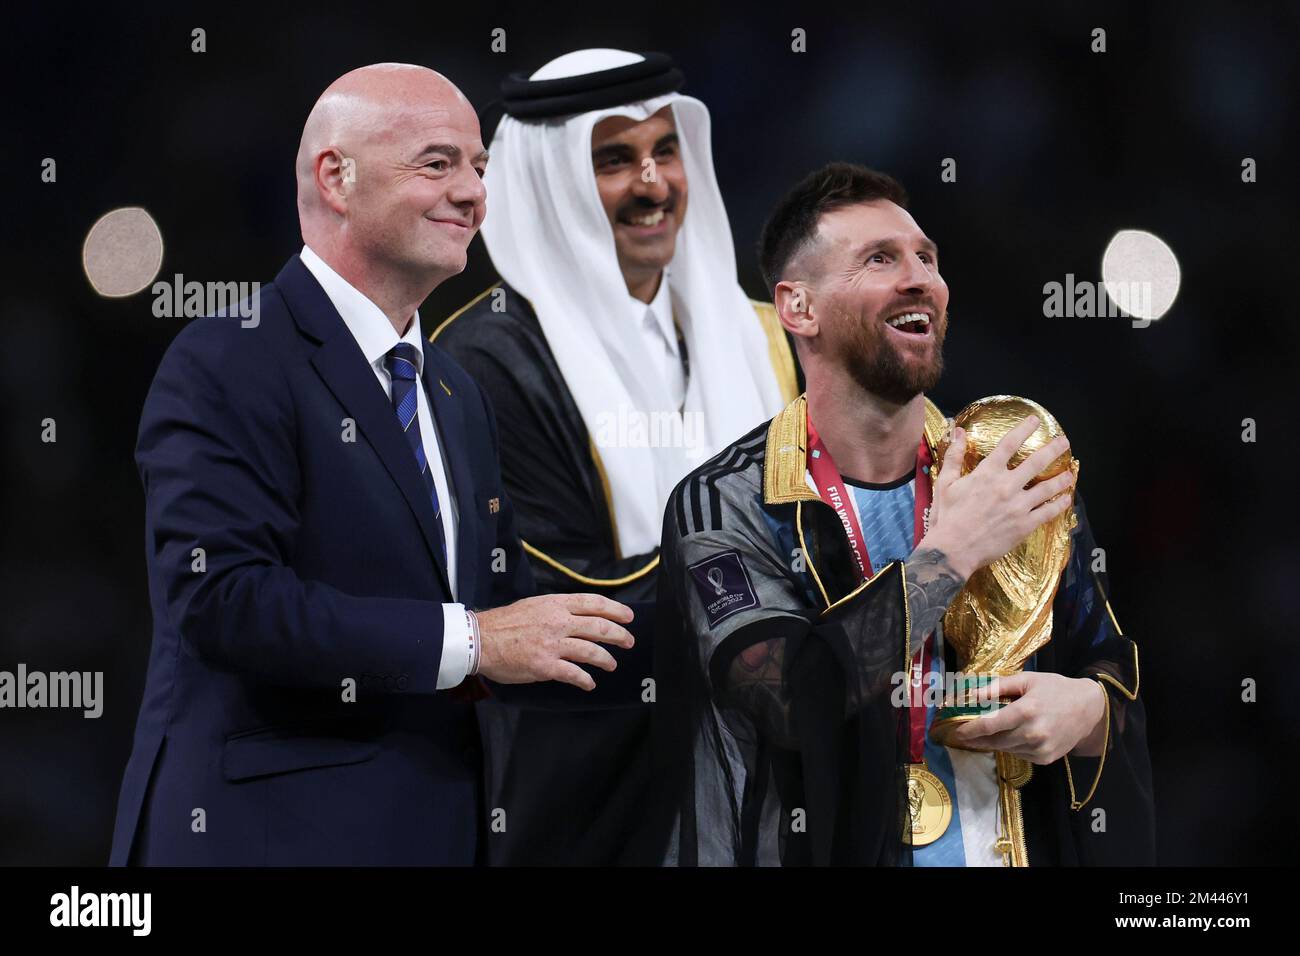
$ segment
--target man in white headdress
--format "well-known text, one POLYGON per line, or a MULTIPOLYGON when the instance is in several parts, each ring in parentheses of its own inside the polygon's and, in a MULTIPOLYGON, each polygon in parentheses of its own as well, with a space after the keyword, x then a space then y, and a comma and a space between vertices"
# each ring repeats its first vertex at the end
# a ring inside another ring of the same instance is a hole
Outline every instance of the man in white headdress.
POLYGON ((490 753, 489 805, 504 811, 505 826, 494 833, 492 859, 500 863, 617 863, 644 796, 646 712, 654 596, 664 506, 673 487, 686 473, 792 401, 799 391, 791 349, 770 304, 751 301, 737 282, 732 234, 713 169, 709 113, 701 101, 679 94, 683 76, 664 54, 591 49, 560 56, 528 77, 515 73, 502 84, 505 114, 490 145, 492 160, 485 177, 491 209, 481 233, 501 280, 439 326, 432 336, 478 380, 494 405, 499 423, 503 478, 541 591, 596 591, 636 607, 638 648, 619 659, 621 683, 602 687, 600 704, 577 699, 571 712, 517 710, 488 702, 482 715, 490 753))

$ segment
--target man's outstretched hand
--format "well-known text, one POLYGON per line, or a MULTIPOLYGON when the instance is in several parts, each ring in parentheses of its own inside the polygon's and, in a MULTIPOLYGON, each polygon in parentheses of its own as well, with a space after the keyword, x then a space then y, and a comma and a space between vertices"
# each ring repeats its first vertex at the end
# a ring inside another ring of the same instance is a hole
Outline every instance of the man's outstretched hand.
POLYGON ((617 667, 614 658, 599 644, 604 643, 628 649, 634 645, 634 637, 624 626, 633 620, 633 611, 625 605, 595 594, 553 594, 526 598, 509 605, 477 613, 481 642, 479 674, 497 683, 514 684, 555 680, 589 691, 595 689, 595 681, 576 664, 585 663, 612 672, 617 667))

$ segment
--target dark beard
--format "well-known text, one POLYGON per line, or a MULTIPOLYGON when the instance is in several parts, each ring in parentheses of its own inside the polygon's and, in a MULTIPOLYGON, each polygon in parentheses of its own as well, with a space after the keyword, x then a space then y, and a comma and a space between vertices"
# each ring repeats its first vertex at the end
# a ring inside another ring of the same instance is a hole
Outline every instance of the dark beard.
POLYGON ((905 364, 898 348, 889 338, 884 324, 877 318, 864 322, 855 316, 844 316, 843 320, 849 332, 844 359, 847 370, 861 388, 894 404, 904 405, 918 394, 931 390, 937 385, 943 370, 943 344, 946 333, 946 315, 933 320, 931 331, 934 337, 933 360, 918 369, 905 364))

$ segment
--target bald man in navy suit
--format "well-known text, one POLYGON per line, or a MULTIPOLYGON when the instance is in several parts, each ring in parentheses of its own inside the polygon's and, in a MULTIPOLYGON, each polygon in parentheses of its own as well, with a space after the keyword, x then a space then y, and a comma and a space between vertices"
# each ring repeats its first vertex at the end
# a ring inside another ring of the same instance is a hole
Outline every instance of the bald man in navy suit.
POLYGON ((307 119, 296 164, 303 248, 257 296, 254 322, 218 317, 197 319, 180 332, 164 357, 143 408, 136 456, 146 495, 146 544, 154 630, 145 694, 120 795, 111 861, 115 865, 471 864, 482 859, 481 752, 472 701, 490 688, 548 680, 594 688, 590 667, 614 670, 613 650, 631 648, 630 609, 597 595, 536 595, 499 474, 496 425, 483 392, 445 353, 425 340, 416 309, 439 283, 465 268, 467 246, 485 217, 484 152, 476 114, 455 86, 431 69, 383 63, 347 73, 326 90, 307 119))

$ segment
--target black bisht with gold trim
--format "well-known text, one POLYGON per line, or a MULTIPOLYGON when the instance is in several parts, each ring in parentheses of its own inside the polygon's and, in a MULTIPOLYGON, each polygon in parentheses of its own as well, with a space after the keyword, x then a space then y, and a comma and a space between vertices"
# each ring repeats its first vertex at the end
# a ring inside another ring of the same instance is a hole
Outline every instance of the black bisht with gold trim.
MULTIPOLYGON (((497 865, 609 865, 628 861, 632 837, 641 829, 649 789, 649 703, 643 682, 650 677, 659 550, 628 556, 619 552, 609 491, 599 456, 529 300, 504 282, 495 284, 439 325, 430 337, 468 371, 489 396, 498 423, 503 484, 514 506, 518 529, 540 593, 596 592, 634 607, 637 646, 631 653, 612 650, 620 664, 614 673, 595 672, 597 690, 589 694, 563 685, 547 685, 546 698, 529 707, 530 687, 513 688, 510 706, 487 700, 478 705, 488 764, 487 807, 506 810, 506 831, 489 835, 489 861, 497 865)), ((798 393, 795 362, 771 304, 752 302, 756 319, 768 337, 774 368, 786 398, 798 393)))
MULTIPOLYGON (((665 516, 658 595, 651 778, 656 791, 635 848, 638 862, 684 865, 909 865, 911 851, 902 838, 908 819, 906 806, 907 712, 890 701, 896 675, 906 673, 909 632, 904 565, 892 562, 864 583, 858 578, 838 516, 806 484, 806 404, 802 398, 698 469, 677 485, 665 516)), ((1102 758, 1072 758, 1037 768, 1021 792, 1029 865, 1129 865, 1154 863, 1154 818, 1143 706, 1138 695, 1137 647, 1121 633, 1106 600, 1103 577, 1091 570, 1094 543, 1081 498, 1071 554, 1053 605, 1054 638, 1037 653, 1035 669, 1100 680, 1108 695, 1108 737, 1102 758)), ((943 416, 927 402, 926 437, 934 450, 943 429, 943 416)))

